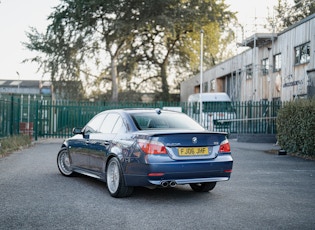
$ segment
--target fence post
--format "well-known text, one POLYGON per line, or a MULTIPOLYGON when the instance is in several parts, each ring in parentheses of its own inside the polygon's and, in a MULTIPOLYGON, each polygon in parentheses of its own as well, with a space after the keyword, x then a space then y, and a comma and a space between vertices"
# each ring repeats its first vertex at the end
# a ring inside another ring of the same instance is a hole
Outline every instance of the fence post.
POLYGON ((14 116, 14 108, 13 93, 11 96, 10 111, 10 121, 9 132, 11 137, 13 134, 13 128, 14 124, 13 123, 14 119, 13 114, 14 116))
POLYGON ((17 115, 16 119, 17 129, 16 127, 17 131, 16 130, 17 134, 20 134, 20 126, 19 124, 22 119, 22 115, 23 116, 21 109, 20 111, 20 108, 22 104, 22 100, 18 97, 17 102, 17 106, 16 111, 17 115))
POLYGON ((39 111, 38 100, 35 101, 36 105, 36 113, 34 123, 34 136, 36 142, 38 139, 38 124, 39 120, 38 122, 39 115, 39 111))

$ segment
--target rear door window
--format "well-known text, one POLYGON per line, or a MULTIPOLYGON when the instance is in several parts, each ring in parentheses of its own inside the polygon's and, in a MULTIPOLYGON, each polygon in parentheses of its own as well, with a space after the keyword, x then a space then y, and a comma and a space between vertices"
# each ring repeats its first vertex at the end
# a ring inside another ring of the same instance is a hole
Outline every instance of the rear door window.
POLYGON ((120 117, 119 114, 115 113, 109 113, 107 117, 105 119, 100 128, 100 132, 103 133, 112 133, 112 131, 116 123, 120 117))
POLYGON ((103 121, 106 116, 106 114, 102 113, 98 115, 97 115, 86 125, 85 130, 84 130, 86 134, 92 133, 96 133, 99 132, 99 129, 103 121))
POLYGON ((114 128, 113 126, 112 132, 113 134, 122 133, 126 132, 126 128, 121 117, 119 116, 116 122, 114 128))

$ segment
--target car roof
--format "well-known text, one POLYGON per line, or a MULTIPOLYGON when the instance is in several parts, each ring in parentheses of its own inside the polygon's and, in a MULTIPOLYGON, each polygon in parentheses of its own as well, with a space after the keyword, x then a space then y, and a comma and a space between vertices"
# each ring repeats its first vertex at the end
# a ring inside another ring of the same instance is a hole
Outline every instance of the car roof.
POLYGON ((116 109, 106 110, 102 112, 125 112, 130 114, 135 113, 149 112, 162 113, 160 112, 167 113, 182 113, 180 112, 168 110, 164 110, 159 108, 125 108, 121 109, 116 109))

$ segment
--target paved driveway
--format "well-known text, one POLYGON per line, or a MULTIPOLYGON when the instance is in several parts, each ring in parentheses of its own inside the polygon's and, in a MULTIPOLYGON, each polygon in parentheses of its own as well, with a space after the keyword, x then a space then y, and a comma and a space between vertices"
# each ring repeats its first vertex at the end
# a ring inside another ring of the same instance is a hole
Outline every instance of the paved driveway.
POLYGON ((56 166, 56 157, 61 140, 48 140, 39 142, 33 147, 14 153, 7 157, 0 159, 0 229, 142 229, 269 229, 315 229, 315 162, 292 157, 266 153, 265 150, 278 149, 271 144, 250 144, 231 141, 235 161, 231 181, 219 183, 211 193, 202 194, 193 192, 188 186, 181 186, 171 189, 159 189, 151 190, 144 188, 136 188, 132 197, 121 199, 112 198, 108 193, 104 183, 99 181, 82 176, 67 178, 60 175, 56 166))

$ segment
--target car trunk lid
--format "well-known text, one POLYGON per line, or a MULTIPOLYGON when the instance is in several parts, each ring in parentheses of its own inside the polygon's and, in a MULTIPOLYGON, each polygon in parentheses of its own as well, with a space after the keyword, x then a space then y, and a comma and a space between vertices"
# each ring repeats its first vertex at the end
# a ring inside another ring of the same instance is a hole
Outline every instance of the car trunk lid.
POLYGON ((226 133, 197 132, 186 132, 182 131, 164 132, 163 131, 159 132, 155 132, 150 134, 150 138, 149 139, 156 142, 163 143, 167 150, 168 154, 172 159, 177 160, 200 159, 211 159, 215 158, 218 154, 220 150, 220 146, 222 142, 226 141, 226 133))

